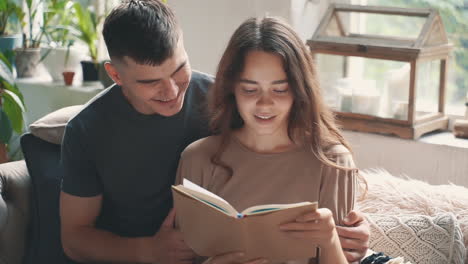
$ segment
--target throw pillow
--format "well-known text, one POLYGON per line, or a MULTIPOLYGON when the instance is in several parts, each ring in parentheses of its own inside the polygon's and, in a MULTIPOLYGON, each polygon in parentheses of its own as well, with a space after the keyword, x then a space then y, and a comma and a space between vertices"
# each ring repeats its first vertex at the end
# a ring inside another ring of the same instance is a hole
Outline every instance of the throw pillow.
POLYGON ((53 112, 41 118, 33 123, 29 126, 31 133, 41 139, 54 144, 61 144, 64 133, 65 128, 69 120, 83 109, 84 105, 76 105, 63 108, 53 112))
MULTIPOLYGON (((445 213, 453 213, 456 217, 464 236, 464 240, 465 248, 468 248, 468 188, 454 184, 434 185, 405 176, 398 177, 383 169, 373 169, 360 171, 361 176, 367 181, 368 189, 366 196, 358 195, 359 199, 356 204, 357 209, 365 213, 392 215, 400 215, 404 214, 415 215, 423 215, 434 216, 445 213)), ((468 264, 468 258, 467 256, 464 264, 468 264)), ((464 255, 468 256, 468 249, 464 255)))
POLYGON ((453 264, 463 264, 465 251, 462 232, 454 215, 450 213, 444 213, 433 217, 421 215, 405 215, 395 216, 375 214, 368 214, 368 220, 371 228, 370 244, 370 248, 375 251, 384 253, 392 257, 403 257, 405 260, 415 264, 438 264, 442 263, 453 264))

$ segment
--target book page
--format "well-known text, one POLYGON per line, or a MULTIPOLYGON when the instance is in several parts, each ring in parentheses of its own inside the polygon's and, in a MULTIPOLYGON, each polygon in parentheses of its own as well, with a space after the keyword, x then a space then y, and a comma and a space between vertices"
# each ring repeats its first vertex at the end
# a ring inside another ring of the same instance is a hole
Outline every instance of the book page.
MULTIPOLYGON (((262 214, 290 208, 300 207, 309 205, 314 204, 318 205, 316 201, 315 203, 305 201, 307 202, 294 203, 292 204, 275 204, 259 205, 250 207, 241 212, 244 215, 251 215, 262 214)), ((314 208, 317 209, 317 207, 314 208)))
POLYGON ((238 215, 237 210, 233 207, 225 200, 219 196, 190 181, 184 178, 183 181, 183 186, 187 192, 188 192, 197 199, 214 207, 225 212, 226 213, 235 217, 238 215))

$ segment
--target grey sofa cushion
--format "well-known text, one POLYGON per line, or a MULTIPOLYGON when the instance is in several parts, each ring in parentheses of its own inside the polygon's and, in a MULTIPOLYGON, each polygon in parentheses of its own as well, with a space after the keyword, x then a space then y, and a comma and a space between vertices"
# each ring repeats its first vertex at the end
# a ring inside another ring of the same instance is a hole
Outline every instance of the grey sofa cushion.
POLYGON ((30 210, 29 206, 30 190, 30 180, 26 166, 25 161, 19 161, 0 164, 0 191, 1 195, 0 202, 0 263, 11 264, 21 263, 27 243, 27 229, 29 222, 30 210))
POLYGON ((61 243, 60 234, 59 205, 60 186, 62 177, 62 170, 60 166, 60 145, 52 144, 41 139, 31 134, 24 134, 21 139, 21 144, 31 179, 32 185, 31 214, 31 229, 29 241, 30 241, 24 263, 27 264, 66 263, 68 262, 63 251, 61 243))

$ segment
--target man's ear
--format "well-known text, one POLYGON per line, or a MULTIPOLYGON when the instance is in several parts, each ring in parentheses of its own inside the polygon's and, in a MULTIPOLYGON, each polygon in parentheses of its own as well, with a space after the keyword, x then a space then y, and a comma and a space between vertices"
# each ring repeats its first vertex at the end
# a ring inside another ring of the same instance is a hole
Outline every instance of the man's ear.
POLYGON ((117 70, 114 65, 110 62, 105 62, 104 66, 107 73, 110 78, 118 85, 122 85, 121 79, 119 74, 117 70))

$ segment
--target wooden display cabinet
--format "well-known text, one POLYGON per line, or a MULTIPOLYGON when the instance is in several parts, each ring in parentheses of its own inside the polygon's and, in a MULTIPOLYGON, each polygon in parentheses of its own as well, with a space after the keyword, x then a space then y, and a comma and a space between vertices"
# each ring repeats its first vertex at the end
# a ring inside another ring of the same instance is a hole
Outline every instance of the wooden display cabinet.
POLYGON ((414 9, 336 4, 331 4, 312 38, 307 42, 316 61, 318 72, 327 103, 335 110, 339 123, 346 129, 367 132, 394 134, 402 138, 415 139, 428 132, 447 129, 448 119, 444 113, 444 107, 447 72, 447 64, 452 46, 449 42, 441 19, 435 9, 414 9))

